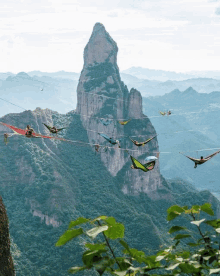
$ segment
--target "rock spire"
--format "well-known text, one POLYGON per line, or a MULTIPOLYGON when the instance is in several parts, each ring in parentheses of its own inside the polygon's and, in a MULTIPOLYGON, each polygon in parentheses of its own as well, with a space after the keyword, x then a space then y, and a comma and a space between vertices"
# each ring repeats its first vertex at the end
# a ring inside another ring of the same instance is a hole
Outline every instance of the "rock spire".
MULTIPOLYGON (((121 139, 121 144, 122 148, 126 148, 134 150, 133 154, 136 158, 146 152, 151 153, 159 151, 156 139, 137 151, 137 147, 134 146, 127 136, 142 135, 147 135, 140 138, 140 140, 156 134, 154 129, 150 121, 142 112, 142 98, 140 92, 133 88, 129 92, 125 84, 121 80, 117 63, 117 56, 118 48, 116 42, 114 41, 101 23, 96 23, 91 36, 84 50, 84 65, 80 77, 77 89, 77 107, 76 112, 81 115, 83 125, 87 131, 89 142, 93 144, 97 143, 102 145, 106 143, 104 139, 98 135, 98 132, 102 132, 116 139, 121 139), (127 126, 121 126, 117 121, 127 119, 133 119, 127 126), (102 120, 109 120, 108 126, 103 125, 102 120)), ((116 176, 129 160, 129 155, 122 150, 115 148, 100 153, 102 161, 112 175, 116 176)), ((161 181, 158 162, 154 172, 148 173, 148 183, 140 178, 136 184, 134 184, 135 180, 133 178, 133 189, 130 184, 125 184, 124 193, 130 191, 134 193, 141 190, 147 192, 153 189, 154 190, 159 186, 161 181), (151 189, 148 184, 152 174, 155 179, 151 183, 151 189)), ((125 182, 129 181, 129 177, 124 176, 125 182)), ((141 172, 135 172, 136 177, 141 172)), ((127 176, 131 173, 130 168, 127 176)), ((111 146, 108 142, 106 146, 111 146)))

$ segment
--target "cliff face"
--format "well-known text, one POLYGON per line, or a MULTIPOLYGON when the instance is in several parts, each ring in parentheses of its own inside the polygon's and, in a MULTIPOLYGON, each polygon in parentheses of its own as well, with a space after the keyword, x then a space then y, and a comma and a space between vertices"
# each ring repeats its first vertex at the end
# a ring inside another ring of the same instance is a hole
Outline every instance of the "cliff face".
MULTIPOLYGON (((118 48, 115 42, 106 31, 102 24, 96 23, 89 41, 84 50, 84 64, 77 89, 77 108, 76 112, 81 115, 83 125, 87 131, 89 142, 110 145, 103 138, 98 135, 98 132, 102 132, 116 139, 121 139, 121 147, 131 149, 130 154, 137 158, 144 154, 146 155, 155 155, 159 150, 157 139, 153 140, 144 147, 138 148, 132 144, 127 136, 137 136, 135 139, 142 141, 156 134, 154 128, 149 120, 142 112, 142 98, 140 92, 132 88, 129 92, 126 86, 121 80, 117 63, 117 56, 118 48), (117 121, 131 118, 133 120, 123 127, 117 121), (106 120, 110 123, 106 127, 100 120, 106 120)), ((125 177, 125 184, 122 190, 126 193, 138 193, 141 191, 148 193, 157 189, 161 185, 161 178, 159 170, 159 160, 155 169, 151 172, 145 174, 141 171, 134 171, 128 170, 125 177)), ((111 149, 106 152, 100 153, 102 161, 110 173, 114 176, 121 170, 129 159, 129 155, 115 146, 115 150, 111 149)), ((144 162, 142 156, 140 161, 144 162)))
POLYGON ((3 203, 1 196, 0 199, 0 275, 10 276, 14 276, 15 275, 13 262, 12 259, 10 251, 10 247, 9 230, 8 219, 7 215, 6 210, 3 203))

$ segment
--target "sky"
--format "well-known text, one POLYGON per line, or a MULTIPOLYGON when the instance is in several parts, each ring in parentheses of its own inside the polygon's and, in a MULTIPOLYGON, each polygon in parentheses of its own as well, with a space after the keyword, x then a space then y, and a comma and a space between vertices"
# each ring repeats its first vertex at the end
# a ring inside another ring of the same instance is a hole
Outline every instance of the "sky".
POLYGON ((17 73, 22 71, 27 72, 35 70, 46 72, 54 72, 62 70, 72 72, 81 72, 83 65, 83 51, 91 35, 93 27, 97 21, 102 23, 110 35, 116 42, 119 48, 118 57, 118 65, 121 71, 133 67, 139 67, 169 71, 184 72, 203 70, 220 70, 220 0, 184 0, 180 1, 170 0, 113 0, 109 1, 98 0, 0 0, 0 72, 8 72, 17 73))

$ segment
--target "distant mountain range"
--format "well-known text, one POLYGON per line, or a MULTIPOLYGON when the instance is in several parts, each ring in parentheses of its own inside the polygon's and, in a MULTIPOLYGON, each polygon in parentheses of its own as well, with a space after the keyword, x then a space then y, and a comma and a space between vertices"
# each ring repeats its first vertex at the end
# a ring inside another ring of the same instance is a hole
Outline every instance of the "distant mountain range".
POLYGON ((161 152, 160 159, 160 165, 161 173, 167 178, 179 177, 189 181, 199 189, 208 189, 220 197, 219 181, 220 177, 220 155, 218 155, 206 163, 194 169, 193 167, 194 163, 178 152, 186 152, 183 154, 195 157, 206 156, 218 150, 214 148, 220 148, 219 138, 220 136, 220 128, 218 127, 220 123, 220 92, 204 93, 199 93, 191 87, 182 92, 175 90, 162 96, 144 98, 143 103, 144 114, 148 115, 158 134, 158 140, 161 152), (168 117, 159 115, 159 110, 164 111, 171 110, 172 114, 168 117), (206 149, 201 151, 201 149, 206 149))
MULTIPOLYGON (((62 71, 54 73, 49 73, 37 71, 33 71, 28 73, 21 72, 17 74, 7 73, 0 73, 0 97, 26 109, 34 110, 36 107, 47 108, 58 111, 60 113, 66 113, 76 108, 76 91, 78 83, 79 73, 66 72, 62 71)), ((141 92, 143 97, 162 95, 176 89, 182 91, 186 90, 190 86, 197 91, 203 93, 209 93, 213 91, 220 91, 220 80, 208 78, 197 78, 180 81, 167 81, 163 82, 154 80, 140 79, 132 75, 122 73, 121 76, 122 81, 127 85, 128 89, 135 88, 141 92)), ((1 103, 0 116, 10 113, 19 112, 23 110, 18 107, 14 106, 2 101, 1 103)))
POLYGON ((129 74, 136 77, 140 79, 144 79, 161 81, 163 82, 169 80, 173 80, 179 81, 194 78, 209 78, 220 79, 220 71, 192 71, 185 73, 180 73, 169 71, 151 69, 139 67, 132 67, 130 68, 122 71, 121 73, 129 74))

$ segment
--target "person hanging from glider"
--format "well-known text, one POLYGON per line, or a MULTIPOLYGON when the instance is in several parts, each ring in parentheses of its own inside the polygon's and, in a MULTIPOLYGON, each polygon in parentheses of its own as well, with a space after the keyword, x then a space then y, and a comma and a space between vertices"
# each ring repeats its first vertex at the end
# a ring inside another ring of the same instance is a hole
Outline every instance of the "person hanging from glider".
POLYGON ((95 151, 98 152, 99 152, 100 145, 98 144, 96 144, 95 147, 95 151))
POLYGON ((51 127, 47 125, 44 123, 43 123, 48 130, 52 133, 54 134, 58 134, 58 132, 64 129, 66 128, 61 128, 57 129, 55 126, 51 127))
POLYGON ((62 138, 50 136, 39 134, 34 132, 34 131, 30 126, 29 124, 26 129, 21 129, 7 124, 2 122, 0 122, 0 124, 1 124, 9 128, 14 132, 13 134, 9 134, 9 136, 16 135, 21 135, 30 138, 45 138, 58 140, 67 141, 68 143, 68 140, 62 138))
POLYGON ((32 133, 34 132, 33 128, 31 128, 29 124, 28 126, 27 124, 26 131, 25 135, 28 137, 32 137, 32 133))
POLYGON ((10 136, 6 133, 4 133, 4 142, 6 146, 8 142, 8 138, 10 136))
POLYGON ((101 133, 97 133, 109 142, 114 145, 118 144, 118 146, 120 149, 119 140, 114 139, 105 134, 101 133))
POLYGON ((166 112, 159 111, 159 113, 163 116, 167 115, 166 114, 166 112))
POLYGON ((156 160, 150 161, 144 164, 141 163, 136 159, 130 155, 131 160, 133 165, 131 165, 131 168, 134 169, 140 169, 145 172, 155 169, 154 168, 156 160))
POLYGON ((197 168, 197 165, 200 165, 206 162, 216 155, 220 152, 220 150, 213 153, 214 154, 209 155, 204 158, 205 157, 201 156, 200 159, 193 158, 189 156, 187 156, 183 154, 185 156, 191 160, 195 163, 194 168, 197 168))
POLYGON ((129 136, 129 138, 135 145, 139 147, 139 146, 143 146, 149 142, 157 136, 156 134, 154 137, 150 138, 147 140, 143 142, 139 142, 135 140, 132 140, 129 136))
POLYGON ((125 125, 132 120, 130 119, 126 121, 118 121, 121 125, 125 125))
POLYGON ((167 116, 171 115, 171 111, 170 110, 167 112, 167 116))

